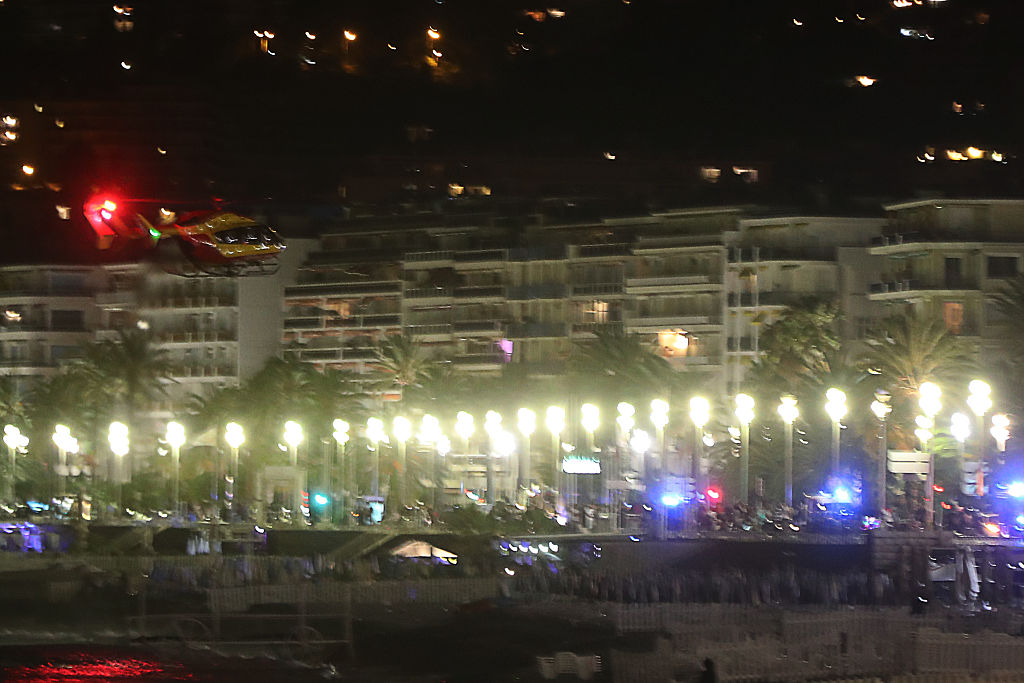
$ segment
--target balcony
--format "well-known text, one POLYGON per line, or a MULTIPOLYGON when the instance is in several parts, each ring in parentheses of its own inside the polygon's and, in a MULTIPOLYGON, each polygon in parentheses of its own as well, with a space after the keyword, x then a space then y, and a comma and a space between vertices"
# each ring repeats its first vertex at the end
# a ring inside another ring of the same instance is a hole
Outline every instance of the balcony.
POLYGON ((875 301, 900 300, 910 296, 952 294, 960 294, 970 291, 980 291, 980 285, 963 278, 945 278, 932 280, 918 279, 900 279, 870 284, 869 299, 875 301))
POLYGON ((142 302, 140 308, 145 309, 193 309, 204 308, 233 307, 237 306, 237 298, 233 296, 204 296, 172 297, 168 296, 148 299, 142 302))
POLYGON ((373 347, 359 347, 355 348, 306 348, 287 351, 295 357, 304 362, 351 362, 373 360, 377 359, 377 349, 373 347))
POLYGON ((753 292, 730 292, 729 297, 729 306, 736 308, 750 308, 785 307, 797 305, 811 297, 822 297, 835 296, 835 292, 806 292, 773 291, 769 292, 758 292, 756 300, 753 292))
POLYGON ((454 288, 454 298, 459 299, 505 299, 505 285, 484 285, 482 286, 462 286, 454 288))
POLYGON ((38 323, 28 322, 16 323, 12 322, 0 326, 0 334, 6 335, 11 334, 40 333, 90 333, 93 331, 86 328, 84 323, 78 324, 49 324, 44 322, 38 323))
POLYGON ((827 247, 737 247, 729 250, 729 263, 739 263, 801 261, 806 262, 831 262, 836 260, 836 249, 827 247))
POLYGON ((450 337, 452 333, 452 325, 448 323, 440 323, 436 324, 411 324, 406 326, 405 330, 416 339, 422 341, 437 341, 446 339, 450 337))
POLYGON ((620 295, 624 294, 625 286, 621 281, 617 283, 581 283, 572 285, 572 296, 577 297, 620 295))
POLYGON ((536 323, 513 323, 508 326, 507 337, 511 339, 522 338, 553 338, 566 337, 568 333, 568 325, 564 323, 534 322, 536 323))
POLYGON ((596 335, 600 333, 621 333, 623 330, 623 323, 619 321, 613 321, 609 322, 574 322, 571 326, 572 336, 592 335, 596 335))
POLYGON ((437 251, 411 252, 404 255, 405 268, 417 267, 421 268, 430 267, 435 267, 440 265, 449 264, 454 260, 454 252, 450 250, 441 250, 437 251))
POLYGON ((630 317, 625 320, 626 329, 630 332, 656 332, 660 330, 680 328, 689 331, 707 331, 722 326, 721 316, 697 315, 682 313, 675 315, 667 315, 663 313, 656 315, 651 315, 640 313, 634 317, 630 317))
POLYGON ((224 365, 180 365, 172 368, 170 374, 173 379, 195 379, 199 378, 216 379, 233 378, 237 374, 231 367, 224 365))
POLYGON ((554 260, 563 260, 567 258, 567 248, 563 245, 556 246, 546 246, 534 247, 514 248, 508 250, 508 260, 513 261, 531 261, 554 260))
POLYGON ((401 325, 401 314, 397 313, 387 314, 370 314, 359 316, 353 316, 345 318, 336 317, 328 318, 317 316, 294 317, 284 318, 283 327, 287 330, 320 330, 332 328, 367 328, 396 327, 401 325))
POLYGON ((96 304, 101 307, 115 307, 134 306, 138 300, 138 293, 133 290, 121 290, 119 291, 112 291, 98 292, 95 296, 96 304))
POLYGON ((58 297, 69 298, 93 298, 96 294, 95 288, 89 287, 76 287, 78 288, 47 286, 28 287, 13 289, 0 289, 0 299, 23 298, 54 298, 58 297))
POLYGON ((404 292, 405 299, 416 299, 418 303, 425 303, 421 300, 434 299, 450 299, 453 295, 453 288, 449 287, 432 286, 417 287, 407 288, 404 292))
POLYGON ((505 353, 500 352, 487 352, 483 353, 474 353, 455 355, 452 362, 461 369, 466 370, 498 370, 507 362, 505 353))
POLYGON ((631 254, 631 244, 607 244, 585 245, 579 245, 576 250, 576 258, 595 258, 621 256, 626 256, 631 254))
POLYGON ((453 322, 452 327, 453 332, 463 337, 480 336, 493 337, 502 336, 504 327, 501 321, 488 320, 486 321, 457 321, 453 322))
POLYGON ((49 368, 56 367, 57 363, 52 362, 41 359, 16 359, 4 358, 0 360, 0 367, 11 368, 23 368, 27 369, 44 368, 49 368))
POLYGON ((881 255, 917 253, 923 253, 946 246, 952 248, 961 249, 968 245, 980 245, 985 243, 1024 244, 1024 235, 1003 232, 997 236, 985 234, 979 231, 949 231, 936 228, 885 235, 873 238, 868 253, 881 255))
POLYGON ((626 292, 632 294, 657 293, 665 293, 687 291, 721 290, 722 285, 718 277, 710 275, 663 275, 638 278, 627 278, 626 283, 626 292))
POLYGON ((567 292, 567 288, 565 284, 561 283, 547 283, 541 284, 509 287, 506 296, 508 300, 515 300, 519 301, 543 299, 565 299, 567 292))
POLYGON ((329 283, 315 283, 294 285, 285 288, 285 298, 308 297, 338 297, 397 294, 402 293, 402 282, 398 280, 368 281, 329 283))
POLYGON ((216 342, 233 342, 237 341, 237 333, 232 331, 212 331, 167 332, 155 335, 154 340, 157 343, 166 345, 175 344, 186 344, 216 342))
POLYGON ((477 250, 458 251, 454 252, 454 261, 458 264, 489 263, 498 262, 503 262, 508 260, 508 250, 504 249, 483 249, 477 250))

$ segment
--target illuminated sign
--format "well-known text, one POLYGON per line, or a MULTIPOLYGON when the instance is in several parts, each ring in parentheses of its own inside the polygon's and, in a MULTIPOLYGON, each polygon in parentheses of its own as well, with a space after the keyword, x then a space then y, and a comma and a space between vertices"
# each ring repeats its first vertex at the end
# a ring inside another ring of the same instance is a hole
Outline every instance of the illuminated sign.
POLYGON ((600 474, 601 470, 600 459, 578 456, 567 456, 562 459, 562 472, 569 474, 600 474))

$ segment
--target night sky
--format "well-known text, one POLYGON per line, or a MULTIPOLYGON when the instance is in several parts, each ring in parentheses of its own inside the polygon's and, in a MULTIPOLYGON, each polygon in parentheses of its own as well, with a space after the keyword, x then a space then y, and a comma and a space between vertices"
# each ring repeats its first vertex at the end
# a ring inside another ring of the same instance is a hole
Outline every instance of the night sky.
POLYGON ((0 58, 5 66, 0 113, 19 116, 18 140, 0 148, 0 179, 5 185, 6 224, 15 218, 9 207, 52 193, 70 205, 91 185, 121 187, 134 196, 335 201, 345 180, 370 173, 379 157, 487 161, 492 171, 513 159, 519 169, 566 159, 589 161, 614 180, 613 164, 677 164, 693 171, 702 164, 741 164, 761 167, 765 193, 798 203, 811 187, 818 194, 898 198, 933 189, 955 194, 1018 194, 1024 52, 1017 48, 1024 11, 1016 1, 720 1, 594 0, 535 4, 488 1, 142 1, 122 6, 82 0, 1 0, 0 58), (973 147, 985 153, 978 160, 950 161, 947 154, 973 147), (31 180, 21 173, 25 162, 40 167, 31 180), (858 75, 878 79, 867 88, 854 80, 858 75), (272 32, 264 53, 257 33, 272 32), (442 55, 429 64, 432 48, 442 55))

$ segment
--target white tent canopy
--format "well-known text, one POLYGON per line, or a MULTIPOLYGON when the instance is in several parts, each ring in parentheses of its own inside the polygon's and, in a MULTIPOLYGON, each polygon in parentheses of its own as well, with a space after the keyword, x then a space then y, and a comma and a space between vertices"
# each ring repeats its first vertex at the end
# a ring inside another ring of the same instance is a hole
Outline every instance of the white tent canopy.
POLYGON ((391 551, 392 555, 409 558, 430 558, 435 557, 448 559, 457 558, 456 554, 450 552, 437 547, 425 541, 419 540, 409 540, 399 545, 391 551))

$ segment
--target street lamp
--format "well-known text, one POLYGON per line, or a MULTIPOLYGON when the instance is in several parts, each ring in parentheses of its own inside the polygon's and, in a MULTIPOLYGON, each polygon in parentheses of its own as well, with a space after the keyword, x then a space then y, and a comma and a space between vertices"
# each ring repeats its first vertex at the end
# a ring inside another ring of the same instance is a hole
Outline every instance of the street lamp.
POLYGON ((70 429, 66 425, 58 424, 55 427, 52 439, 58 449, 58 463, 55 469, 58 475, 58 495, 63 495, 65 486, 65 478, 67 470, 67 457, 73 438, 70 433, 70 429))
POLYGON ((430 466, 431 497, 432 507, 436 507, 436 498, 438 462, 437 444, 443 437, 440 422, 437 418, 429 414, 425 414, 422 418, 419 432, 417 439, 421 444, 433 447, 428 449, 430 466))
POLYGON ((456 416, 455 431, 463 443, 463 454, 469 455, 469 441, 475 431, 474 419, 472 415, 464 411, 459 411, 456 416))
POLYGON ((552 453, 553 463, 552 478, 550 485, 553 490, 560 490, 559 480, 561 467, 560 464, 561 457, 560 448, 560 435, 565 427, 565 412, 563 408, 559 406, 549 406, 546 411, 545 425, 551 434, 552 440, 552 453))
POLYGON ((741 457, 740 468, 740 498, 744 503, 749 503, 749 424, 754 418, 754 412, 755 400, 750 396, 742 393, 735 396, 735 408, 734 413, 741 425, 740 432, 741 457))
POLYGON ((403 416, 398 416, 393 419, 393 434, 398 444, 398 449, 396 487, 396 497, 400 515, 406 503, 407 474, 406 457, 406 443, 412 434, 412 425, 409 419, 403 416))
POLYGON ((979 477, 975 492, 979 496, 983 495, 984 489, 984 474, 983 470, 987 454, 987 440, 985 426, 985 415, 992 408, 991 388, 988 383, 980 379, 975 379, 968 383, 969 395, 967 399, 967 404, 976 417, 977 450, 976 455, 979 462, 979 477))
POLYGON ((635 409, 632 404, 625 402, 620 402, 617 406, 618 415, 616 418, 616 423, 620 431, 620 441, 628 441, 629 434, 635 425, 635 409))
POLYGON ((793 423, 799 415, 796 396, 788 395, 783 395, 777 408, 778 413, 786 425, 785 436, 784 470, 785 480, 785 504, 791 508, 793 504, 793 423))
POLYGON ((831 468, 832 474, 838 474, 840 461, 840 440, 841 420, 847 414, 846 395, 842 390, 833 387, 826 390, 826 399, 825 410, 832 422, 831 461, 831 468))
POLYGON ((656 443, 658 451, 658 471, 664 470, 667 466, 667 462, 665 438, 665 428, 668 423, 670 406, 667 402, 661 399, 653 399, 650 404, 650 421, 654 425, 656 432, 656 443))
POLYGON ((118 516, 123 509, 122 492, 123 475, 122 470, 123 458, 129 453, 130 447, 128 426, 120 422, 116 421, 109 424, 108 435, 108 442, 112 453, 117 457, 116 464, 117 496, 118 516))
POLYGON ((1010 435, 1008 428, 1010 423, 1008 416, 1004 414, 996 414, 992 416, 992 426, 990 433, 996 441, 1000 452, 1005 452, 1006 443, 1010 435))
POLYGON ((886 420, 892 409, 891 402, 891 393, 879 389, 875 394, 875 399, 870 405, 870 409, 879 421, 879 444, 876 500, 879 516, 884 511, 886 500, 886 487, 887 477, 886 473, 887 457, 887 424, 886 420))
POLYGON ((491 410, 485 414, 484 430, 488 434, 489 440, 486 456, 486 500, 493 505, 496 499, 496 492, 494 484, 494 455, 499 434, 503 431, 501 426, 502 418, 498 412, 491 410))
POLYGON ((8 491, 7 499, 12 507, 14 506, 16 499, 15 489, 16 485, 16 454, 18 450, 28 447, 29 440, 27 436, 21 434, 19 428, 13 425, 5 425, 3 440, 8 449, 9 455, 8 482, 8 491))
MULTIPOLYGON (((923 382, 919 388, 919 406, 927 418, 928 424, 920 423, 917 429, 929 433, 928 438, 921 440, 926 443, 932 438, 930 430, 934 427, 934 419, 941 409, 941 400, 942 392, 939 386, 932 382, 923 382)), ((934 455, 929 452, 929 463, 926 484, 926 518, 928 526, 932 526, 934 518, 934 455)))
POLYGON ((301 523, 303 514, 301 508, 302 488, 305 484, 305 477, 300 477, 297 468, 297 447, 304 439, 303 429, 299 423, 289 419, 284 425, 283 439, 289 448, 290 464, 294 470, 293 474, 295 486, 291 508, 293 512, 292 522, 297 525, 301 523))
MULTIPOLYGON (((343 512, 346 523, 352 517, 349 513, 352 509, 354 472, 349 465, 351 458, 347 457, 345 452, 346 446, 350 439, 350 426, 348 422, 342 419, 334 419, 332 424, 333 428, 332 435, 335 441, 335 459, 341 458, 341 463, 344 481, 343 486, 343 512)), ((329 472, 328 485, 333 490, 333 472, 329 472)), ((333 508, 330 516, 333 520, 333 508)))
POLYGON ((384 424, 382 420, 376 417, 372 417, 367 420, 365 435, 372 445, 371 449, 374 453, 371 487, 372 493, 374 497, 379 497, 380 443, 388 441, 384 428, 384 424))
POLYGON ((171 447, 174 472, 172 497, 174 508, 175 515, 180 514, 180 452, 181 446, 186 442, 186 433, 183 425, 175 421, 167 422, 165 439, 171 447))
POLYGON ((600 413, 599 409, 596 405, 589 403, 585 403, 580 407, 581 415, 581 424, 587 436, 588 453, 592 453, 595 449, 594 433, 600 425, 600 413))
POLYGON ((523 438, 522 446, 519 458, 519 462, 517 488, 529 490, 532 480, 531 455, 531 438, 536 429, 536 413, 528 408, 520 408, 517 413, 517 427, 523 438))
POLYGON ((235 496, 235 484, 238 478, 239 458, 239 448, 244 443, 245 439, 243 427, 239 424, 235 422, 230 422, 225 427, 225 440, 231 449, 230 477, 227 481, 228 486, 225 492, 226 500, 228 508, 232 506, 235 496))
POLYGON ((691 398, 689 404, 690 408, 689 417, 694 426, 692 475, 694 480, 695 491, 699 492, 705 489, 703 481, 703 469, 704 447, 703 436, 704 428, 710 420, 710 402, 704 397, 697 396, 691 398))

